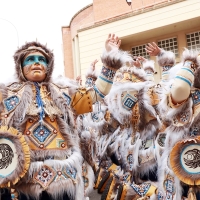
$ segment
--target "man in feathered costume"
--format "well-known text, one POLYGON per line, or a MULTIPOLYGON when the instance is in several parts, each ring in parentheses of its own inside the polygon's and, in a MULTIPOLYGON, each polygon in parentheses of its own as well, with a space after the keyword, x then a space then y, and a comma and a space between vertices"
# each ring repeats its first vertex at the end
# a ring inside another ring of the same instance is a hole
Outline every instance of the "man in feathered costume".
POLYGON ((80 148, 78 135, 74 127, 74 115, 86 113, 92 111, 92 104, 101 99, 109 92, 116 70, 120 68, 123 64, 123 58, 124 54, 119 51, 120 41, 114 34, 109 34, 108 38, 105 43, 105 50, 102 56, 103 68, 93 87, 85 88, 79 88, 74 82, 64 78, 60 78, 57 80, 52 81, 52 74, 54 66, 54 55, 47 47, 37 42, 31 42, 24 45, 15 52, 14 58, 17 77, 17 81, 9 84, 3 84, 0 86, 1 102, 0 106, 1 116, 0 139, 1 158, 0 175, 0 187, 9 189, 13 200, 30 198, 41 199, 60 199, 81 200, 86 198, 84 194, 84 181, 88 181, 93 180, 93 177, 87 177, 87 172, 82 170, 83 159, 80 148))

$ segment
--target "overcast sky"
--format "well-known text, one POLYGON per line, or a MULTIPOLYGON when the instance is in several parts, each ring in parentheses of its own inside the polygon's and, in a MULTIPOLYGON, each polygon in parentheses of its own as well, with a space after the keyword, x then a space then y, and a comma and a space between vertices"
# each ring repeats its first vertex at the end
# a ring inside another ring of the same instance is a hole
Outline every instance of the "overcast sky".
POLYGON ((40 43, 45 44, 47 43, 47 47, 54 50, 55 62, 55 68, 54 77, 60 74, 64 74, 63 56, 62 49, 62 41, 61 26, 68 26, 72 17, 80 10, 84 7, 92 3, 94 0, 0 0, 0 70, 0 82, 4 81, 7 78, 14 73, 14 66, 13 55, 17 48, 17 47, 22 45, 26 42, 34 41, 37 39, 40 43))

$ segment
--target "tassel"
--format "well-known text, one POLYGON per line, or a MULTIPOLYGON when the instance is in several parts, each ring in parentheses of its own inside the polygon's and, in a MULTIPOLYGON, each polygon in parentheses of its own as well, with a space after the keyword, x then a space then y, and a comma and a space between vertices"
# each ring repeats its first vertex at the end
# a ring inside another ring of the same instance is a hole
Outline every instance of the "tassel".
POLYGON ((193 188, 191 187, 188 192, 188 200, 197 200, 196 195, 193 188))

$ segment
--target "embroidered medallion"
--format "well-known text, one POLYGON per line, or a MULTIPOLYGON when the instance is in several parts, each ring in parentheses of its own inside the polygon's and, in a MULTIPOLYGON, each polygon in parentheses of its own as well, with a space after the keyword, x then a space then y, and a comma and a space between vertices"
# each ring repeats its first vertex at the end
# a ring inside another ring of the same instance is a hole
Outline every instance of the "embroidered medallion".
POLYGON ((193 144, 195 145, 190 145, 185 147, 182 152, 181 157, 181 163, 185 171, 189 172, 187 173, 191 173, 196 174, 194 173, 200 174, 200 144, 193 144))
POLYGON ((48 166, 44 165, 36 174, 35 172, 34 179, 37 183, 38 183, 45 189, 49 186, 54 179, 56 174, 54 170, 48 166))
POLYGON ((4 126, 0 126, 0 136, 1 134, 0 141, 0 187, 5 188, 11 187, 11 185, 15 185, 26 173, 29 168, 30 162, 30 154, 29 147, 23 135, 18 130, 13 128, 13 127, 4 126))
POLYGON ((0 138, 0 177, 4 178, 12 174, 16 168, 17 166, 17 159, 16 150, 15 146, 12 141, 6 138, 0 138))
POLYGON ((136 193, 143 197, 144 196, 145 196, 151 186, 151 184, 149 183, 144 183, 139 185, 133 184, 129 185, 134 189, 136 193))
POLYGON ((200 136, 196 137, 194 137, 190 139, 186 139, 176 143, 172 150, 170 154, 170 164, 172 169, 177 177, 183 182, 189 185, 199 185, 200 183, 200 136))
POLYGON ((8 144, 2 143, 0 145, 0 156, 1 154, 0 163, 0 169, 4 169, 4 168, 6 169, 12 162, 12 158, 13 160, 14 154, 12 149, 8 144))
POLYGON ((70 105, 71 101, 71 97, 67 94, 64 92, 63 91, 63 95, 66 101, 68 106, 70 105))
POLYGON ((3 101, 5 107, 8 112, 13 111, 11 110, 15 110, 14 109, 19 103, 19 98, 16 96, 12 96, 8 98, 3 101))

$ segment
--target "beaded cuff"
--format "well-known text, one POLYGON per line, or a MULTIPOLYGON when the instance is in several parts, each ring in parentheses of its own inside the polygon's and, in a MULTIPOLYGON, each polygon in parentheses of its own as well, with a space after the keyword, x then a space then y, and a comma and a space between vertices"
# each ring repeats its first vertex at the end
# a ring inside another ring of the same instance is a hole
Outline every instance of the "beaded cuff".
POLYGON ((104 81, 109 82, 107 83, 113 84, 113 81, 116 71, 115 71, 110 68, 105 67, 103 66, 100 74, 99 77, 101 79, 104 81))

